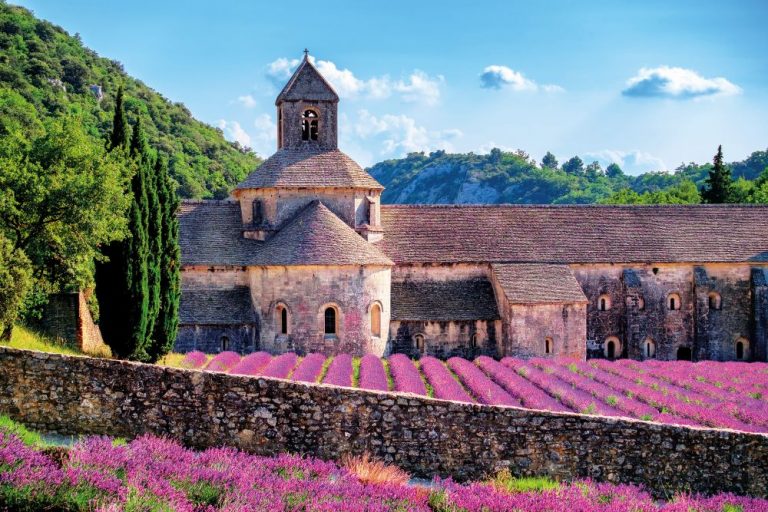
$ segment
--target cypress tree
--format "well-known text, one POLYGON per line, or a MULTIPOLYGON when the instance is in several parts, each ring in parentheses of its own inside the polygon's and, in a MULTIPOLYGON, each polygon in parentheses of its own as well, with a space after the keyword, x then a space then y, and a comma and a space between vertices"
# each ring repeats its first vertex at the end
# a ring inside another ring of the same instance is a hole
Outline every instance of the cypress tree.
POLYGON ((156 360, 169 352, 172 348, 176 338, 178 329, 178 312, 180 297, 180 267, 179 226, 176 214, 179 204, 178 198, 172 183, 168 175, 166 162, 158 158, 155 167, 155 174, 158 185, 158 198, 161 212, 162 254, 160 262, 160 307, 154 330, 152 349, 149 354, 152 360, 156 360))
POLYGON ((108 149, 111 151, 118 147, 127 148, 129 139, 128 126, 127 120, 125 114, 123 102, 123 87, 119 86, 115 102, 115 109, 113 119, 113 128, 109 138, 108 149))
POLYGON ((122 305, 124 317, 127 321, 126 329, 122 333, 118 333, 117 344, 123 351, 119 356, 140 360, 148 360, 146 329, 147 331, 149 294, 148 289, 148 273, 147 269, 148 243, 146 227, 147 196, 146 191, 146 174, 144 165, 138 165, 131 183, 133 198, 129 214, 129 228, 131 235, 124 245, 124 260, 126 264, 124 270, 125 301, 122 305))
POLYGON ((723 159, 722 146, 720 145, 713 161, 713 168, 709 171, 709 175, 706 181, 706 185, 701 194, 705 203, 715 204, 732 202, 733 194, 733 180, 730 169, 724 164, 723 159))

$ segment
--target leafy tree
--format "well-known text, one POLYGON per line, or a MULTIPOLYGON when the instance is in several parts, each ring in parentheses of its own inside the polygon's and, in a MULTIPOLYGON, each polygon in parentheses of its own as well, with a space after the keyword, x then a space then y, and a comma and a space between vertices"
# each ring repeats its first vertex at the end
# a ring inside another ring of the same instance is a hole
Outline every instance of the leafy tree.
POLYGON ((614 179, 623 177, 624 173, 620 166, 614 162, 608 165, 606 169, 606 175, 610 178, 614 179))
POLYGON ((14 248, 12 243, 0 234, 0 341, 10 341, 13 325, 19 313, 24 299, 32 284, 32 272, 31 263, 22 250, 14 248))
POLYGON ((689 180, 686 180, 678 185, 664 190, 656 191, 647 191, 640 194, 631 189, 627 188, 620 190, 608 198, 600 201, 603 204, 644 204, 648 205, 659 204, 696 204, 700 203, 700 197, 696 184, 689 180))
POLYGON ((574 156, 562 165, 562 169, 567 173, 573 175, 584 175, 584 164, 582 160, 578 156, 574 156))
POLYGON ((178 329, 178 311, 180 299, 180 268, 179 225, 176 213, 179 203, 171 181, 168 176, 166 163, 160 157, 155 164, 155 174, 158 186, 158 197, 162 215, 162 257, 160 261, 160 305, 153 335, 153 343, 150 349, 149 355, 152 360, 156 360, 169 352, 172 348, 176 338, 178 329))
POLYGON ((723 159, 722 146, 720 145, 716 154, 713 160, 713 166, 706 181, 706 185, 701 194, 704 202, 712 204, 733 202, 733 180, 730 169, 724 164, 723 159))
POLYGON ((553 169, 557 169, 559 164, 555 155, 548 151, 542 159, 541 166, 542 168, 553 169))
POLYGON ((603 170, 601 166, 598 161, 594 161, 587 165, 585 169, 585 174, 590 181, 594 181, 600 176, 604 174, 603 170))

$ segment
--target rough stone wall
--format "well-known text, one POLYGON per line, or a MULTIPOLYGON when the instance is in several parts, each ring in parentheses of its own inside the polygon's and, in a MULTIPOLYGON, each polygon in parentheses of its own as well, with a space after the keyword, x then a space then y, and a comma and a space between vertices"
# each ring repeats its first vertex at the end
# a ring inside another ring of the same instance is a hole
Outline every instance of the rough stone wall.
POLYGON ((622 273, 622 267, 612 266, 586 266, 574 268, 574 273, 588 300, 586 308, 586 335, 587 349, 590 357, 600 357, 604 354, 606 338, 615 337, 619 339, 621 347, 617 347, 616 357, 626 356, 625 325, 625 299, 621 277, 622 273), (599 301, 601 297, 607 298, 610 307, 604 311, 599 309, 599 301))
POLYGON ((247 286, 249 282, 248 273, 245 267, 235 268, 191 266, 186 266, 181 269, 181 280, 182 288, 213 289, 229 289, 238 286, 247 286))
POLYGON ((246 354, 258 350, 257 339, 258 330, 255 325, 180 325, 173 351, 184 353, 196 350, 208 353, 218 353, 224 350, 246 354))
POLYGON ((260 328, 260 349, 276 352, 295 351, 299 353, 318 352, 328 355, 343 353, 384 355, 389 334, 390 314, 390 278, 391 272, 389 267, 335 267, 302 266, 298 267, 255 267, 250 269, 252 299, 257 308, 260 328), (338 309, 338 336, 324 336, 324 310, 327 305, 335 305, 338 309), (381 305, 381 336, 377 338, 371 335, 370 308, 376 301, 381 305), (279 334, 279 324, 276 309, 281 303, 288 309, 289 327, 287 336, 279 334))
POLYGON ((55 338, 61 339, 77 347, 85 353, 102 353, 106 348, 99 328, 94 322, 87 304, 87 297, 82 291, 78 293, 64 293, 51 295, 43 313, 40 323, 40 328, 47 334, 55 338))
POLYGON ((566 357, 584 360, 586 356, 585 334, 586 330, 586 304, 536 304, 530 305, 510 304, 504 315, 508 324, 508 337, 504 341, 504 354, 519 357, 566 357), (547 355, 545 343, 546 338, 552 338, 552 352, 547 355))
POLYGON ((444 359, 456 356, 472 359, 480 355, 488 355, 492 357, 500 357, 499 351, 501 326, 501 320, 477 320, 473 321, 392 321, 389 326, 392 334, 392 341, 389 353, 403 353, 415 358, 428 355, 444 359), (415 337, 418 334, 424 335, 425 345, 423 353, 416 345, 415 337), (477 343, 473 347, 472 342, 473 335, 477 335, 477 343))
POLYGON ((479 479, 507 466, 517 476, 547 475, 560 479, 591 477, 597 480, 648 485, 658 496, 676 490, 710 493, 723 491, 768 496, 768 436, 723 430, 687 428, 622 419, 456 403, 420 397, 177 369, 110 360, 66 356, 0 348, 0 410, 35 429, 66 434, 102 434, 130 437, 146 433, 169 436, 195 447, 230 445, 259 454, 270 455, 287 451, 336 460, 344 453, 359 454, 366 451, 421 477, 452 476, 458 480, 479 479))

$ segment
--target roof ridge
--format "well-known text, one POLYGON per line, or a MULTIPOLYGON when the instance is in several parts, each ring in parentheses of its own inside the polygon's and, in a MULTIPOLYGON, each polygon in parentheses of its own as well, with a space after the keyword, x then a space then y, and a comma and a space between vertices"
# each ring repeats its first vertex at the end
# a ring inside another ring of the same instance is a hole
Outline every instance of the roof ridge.
POLYGON ((304 72, 304 69, 308 67, 319 77, 322 82, 330 91, 335 97, 335 101, 339 101, 339 95, 332 86, 306 56, 301 62, 287 82, 276 98, 275 103, 277 105, 282 101, 289 101, 284 99, 284 98, 295 84, 300 74, 304 72))

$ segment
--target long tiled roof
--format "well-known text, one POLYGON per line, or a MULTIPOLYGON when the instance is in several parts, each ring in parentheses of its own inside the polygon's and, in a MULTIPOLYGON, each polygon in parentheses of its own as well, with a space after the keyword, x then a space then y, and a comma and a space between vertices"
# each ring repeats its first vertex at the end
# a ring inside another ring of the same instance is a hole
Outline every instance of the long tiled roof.
POLYGON ((255 323, 254 313, 249 288, 240 286, 230 289, 182 289, 179 310, 179 324, 228 325, 255 323))
POLYGON ((242 182, 238 185, 236 189, 291 187, 325 187, 383 189, 383 186, 379 183, 348 156, 337 149, 318 148, 289 149, 285 148, 280 149, 265 161, 242 182))
POLYGON ((525 263, 521 264, 492 264, 492 270, 508 301, 513 304, 562 303, 572 303, 587 302, 586 298, 570 267, 560 264, 550 264, 525 263))
POLYGON ((308 205, 251 256, 250 265, 393 265, 392 261, 383 254, 373 245, 367 242, 356 232, 319 201, 313 201, 308 205))
POLYGON ((732 205, 606 206, 417 206, 389 205, 381 207, 384 238, 378 245, 395 263, 428 262, 497 262, 574 263, 711 262, 768 262, 768 207, 732 205))
POLYGON ((283 101, 332 101, 336 102, 340 99, 333 88, 324 78, 309 60, 305 58, 298 67, 276 99, 276 105, 283 101))
POLYGON ((490 320, 499 318, 495 297, 491 283, 486 279, 475 279, 440 281, 392 281, 391 286, 391 297, 392 319, 404 321, 490 320))
POLYGON ((179 213, 181 258, 183 265, 215 265, 244 266, 248 264, 250 256, 264 243, 243 238, 241 216, 239 203, 231 201, 194 201, 186 200, 181 202, 179 213))

